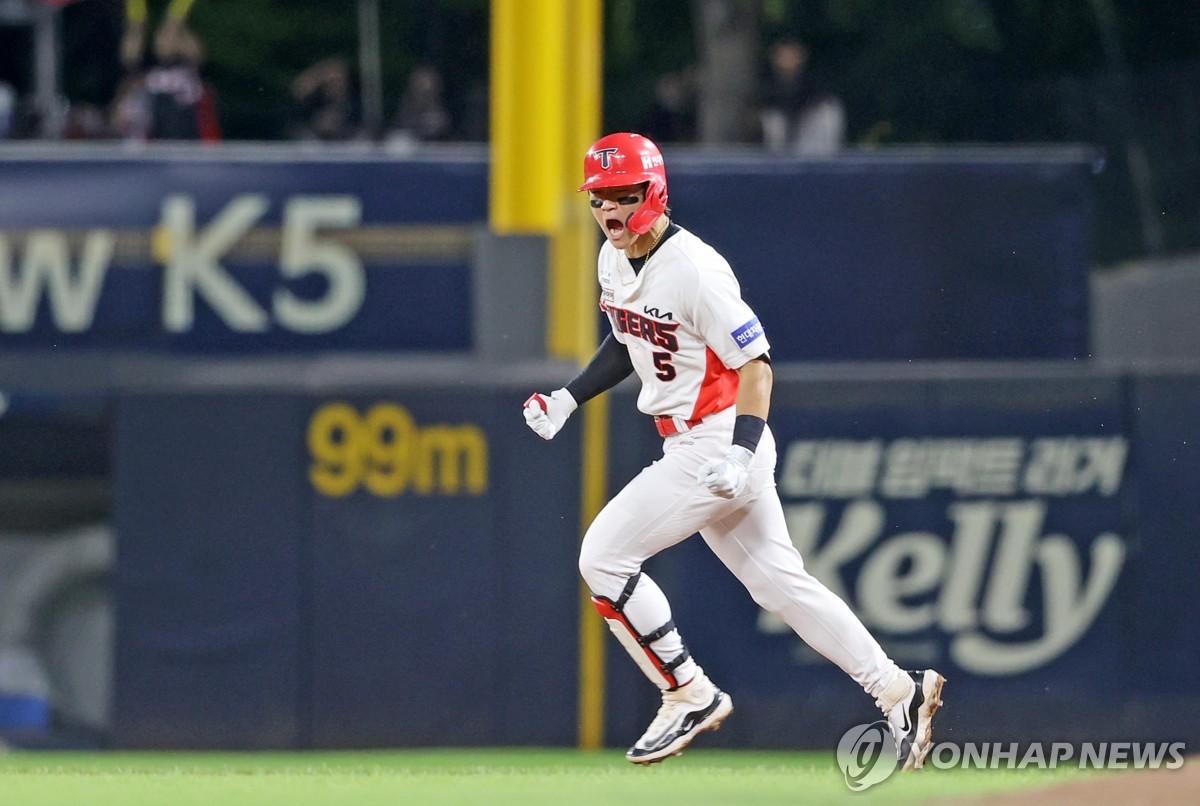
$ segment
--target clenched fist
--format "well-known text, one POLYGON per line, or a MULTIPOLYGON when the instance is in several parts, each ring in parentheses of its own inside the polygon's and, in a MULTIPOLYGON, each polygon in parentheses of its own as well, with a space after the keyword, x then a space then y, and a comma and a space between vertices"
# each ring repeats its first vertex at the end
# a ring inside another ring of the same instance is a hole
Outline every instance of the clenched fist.
POLYGON ((546 441, 552 439, 579 405, 566 389, 562 388, 547 395, 536 393, 532 395, 525 401, 523 414, 528 426, 546 441))
POLYGON ((743 492, 748 481, 748 469, 753 456, 752 452, 739 445, 733 445, 723 460, 711 460, 700 466, 697 475, 697 480, 711 492, 720 497, 730 499, 735 498, 743 492))

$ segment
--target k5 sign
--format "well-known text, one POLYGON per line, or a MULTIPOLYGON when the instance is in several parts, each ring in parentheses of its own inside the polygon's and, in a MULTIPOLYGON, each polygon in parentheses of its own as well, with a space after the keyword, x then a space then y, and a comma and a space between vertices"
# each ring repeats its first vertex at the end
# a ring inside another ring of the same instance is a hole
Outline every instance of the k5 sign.
MULTIPOLYGON (((196 304, 204 304, 234 332, 264 332, 274 323, 295 333, 329 333, 347 324, 361 311, 367 282, 362 261, 353 250, 318 230, 342 230, 359 225, 362 208, 357 198, 344 196, 293 197, 284 204, 283 225, 276 239, 280 280, 317 276, 323 281, 323 291, 313 299, 302 299, 281 283, 271 298, 269 310, 255 301, 225 265, 270 207, 262 194, 245 194, 235 198, 205 227, 197 228, 194 200, 185 195, 165 198, 159 226, 149 235, 146 246, 162 263, 161 325, 167 332, 186 333, 194 327, 196 304)), ((6 333, 28 333, 33 329, 40 308, 45 307, 54 328, 64 333, 83 333, 91 328, 117 250, 118 232, 97 227, 73 239, 62 229, 38 229, 15 236, 0 233, 0 330, 6 333), (13 246, 22 247, 18 258, 13 246)))
POLYGON ((470 274, 472 227, 486 215, 476 196, 463 187, 460 209, 412 209, 407 194, 484 180, 449 171, 444 183, 425 175, 436 167, 396 163, 305 164, 303 172, 281 162, 210 162, 203 171, 196 165, 138 161, 95 165, 68 174, 70 163, 23 163, 0 175, 0 330, 4 347, 82 347, 224 351, 391 350, 466 350, 470 344, 470 274))

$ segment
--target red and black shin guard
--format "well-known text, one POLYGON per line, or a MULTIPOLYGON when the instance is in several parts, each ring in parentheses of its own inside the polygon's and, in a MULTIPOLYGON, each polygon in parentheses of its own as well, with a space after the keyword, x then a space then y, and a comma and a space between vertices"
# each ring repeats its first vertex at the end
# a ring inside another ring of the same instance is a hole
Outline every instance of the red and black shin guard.
POLYGON ((607 623, 614 635, 651 681, 662 689, 676 689, 680 684, 674 673, 691 655, 681 642, 682 651, 670 660, 663 659, 651 645, 677 629, 672 618, 655 630, 644 634, 639 632, 624 612, 624 607, 631 597, 641 577, 639 573, 630 578, 616 601, 595 594, 591 598, 594 606, 607 623))

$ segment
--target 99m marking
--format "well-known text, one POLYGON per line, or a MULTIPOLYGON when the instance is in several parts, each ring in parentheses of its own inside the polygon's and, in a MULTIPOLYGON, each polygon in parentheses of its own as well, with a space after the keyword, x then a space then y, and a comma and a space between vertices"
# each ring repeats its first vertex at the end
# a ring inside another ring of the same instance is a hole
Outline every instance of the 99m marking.
POLYGON ((361 486, 378 497, 394 497, 410 491, 419 496, 483 495, 488 489, 488 442, 482 429, 472 424, 419 426, 409 411, 393 402, 373 405, 363 416, 349 403, 333 402, 316 409, 310 421, 306 440, 310 456, 309 479, 315 489, 323 495, 337 497, 349 495, 361 486))

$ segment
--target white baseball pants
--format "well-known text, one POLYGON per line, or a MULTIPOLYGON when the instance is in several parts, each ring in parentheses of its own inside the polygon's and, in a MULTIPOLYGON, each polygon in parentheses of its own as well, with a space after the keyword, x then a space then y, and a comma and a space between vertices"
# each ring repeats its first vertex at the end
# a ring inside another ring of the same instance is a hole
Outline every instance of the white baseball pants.
POLYGON ((732 407, 709 417, 692 430, 666 437, 663 457, 648 466, 604 507, 587 531, 581 547, 579 568, 610 627, 653 683, 664 689, 687 683, 696 670, 695 660, 689 657, 664 673, 661 667, 684 654, 684 643, 677 628, 661 635, 664 625, 673 625, 669 603, 660 588, 644 573, 626 590, 647 559, 699 532, 708 546, 748 590, 757 604, 781 618, 808 644, 846 672, 875 698, 899 670, 845 602, 808 573, 791 540, 775 485, 776 444, 768 426, 764 432, 750 468, 750 480, 742 495, 732 500, 713 495, 696 480, 698 469, 706 460, 723 458, 730 447, 736 410, 732 407), (620 616, 613 617, 613 603, 619 603, 620 616))

